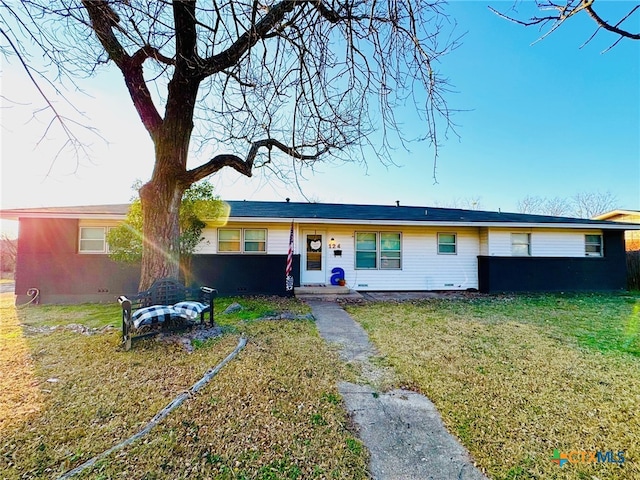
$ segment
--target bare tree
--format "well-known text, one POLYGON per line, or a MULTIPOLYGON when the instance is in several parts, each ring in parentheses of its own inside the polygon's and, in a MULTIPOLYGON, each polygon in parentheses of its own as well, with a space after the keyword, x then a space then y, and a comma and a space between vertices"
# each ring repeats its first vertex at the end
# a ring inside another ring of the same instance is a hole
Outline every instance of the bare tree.
MULTIPOLYGON (((424 138, 434 145, 436 159, 439 140, 450 126, 450 112, 444 100, 448 82, 436 72, 436 62, 455 45, 442 0, 427 1, 293 0, 213 0, 206 2, 179 0, 24 0, 12 6, 3 1, 3 37, 37 46, 61 78, 89 75, 104 65, 114 65, 119 69, 132 102, 155 147, 155 165, 150 179, 140 190, 143 211, 145 244, 140 288, 145 288, 157 277, 178 275, 178 215, 181 196, 190 185, 227 167, 249 177, 259 167, 285 178, 324 159, 363 161, 362 147, 373 143, 371 132, 380 130, 375 146, 381 160, 391 163, 391 140, 405 142, 395 116, 398 108, 414 104, 424 121, 424 138), (188 169, 187 160, 210 151, 213 156, 188 169), (189 144, 196 138, 201 141, 197 147, 189 144)), ((4 48, 0 51, 23 58, 21 48, 4 48)))
POLYGON ((623 39, 640 40, 640 30, 637 29, 637 15, 640 15, 640 3, 626 2, 627 7, 625 13, 615 18, 610 18, 612 14, 608 10, 613 2, 599 2, 596 10, 596 0, 535 0, 535 4, 539 11, 545 13, 539 16, 533 16, 526 20, 515 17, 517 1, 510 10, 515 14, 500 12, 491 7, 488 8, 498 15, 510 21, 526 26, 538 26, 546 31, 540 38, 544 38, 561 26, 570 19, 578 14, 587 15, 595 22, 595 32, 583 43, 582 47, 590 42, 600 30, 611 32, 616 38, 609 49, 615 46, 623 39), (633 22, 634 14, 636 21, 633 22))
POLYGON ((571 197, 571 201, 573 208, 573 213, 576 217, 583 218, 590 218, 615 209, 617 205, 618 201, 617 197, 609 191, 605 192, 595 191, 597 192, 580 192, 571 197))
POLYGON ((15 270, 17 255, 17 240, 9 238, 7 235, 3 234, 0 238, 0 272, 14 272, 15 270))
POLYGON ((538 196, 534 196, 528 195, 523 198, 517 201, 516 207, 517 212, 527 214, 540 214, 544 213, 545 207, 545 199, 538 196))
POLYGON ((554 216, 569 216, 573 214, 572 209, 571 202, 564 198, 558 196, 546 199, 545 204, 545 208, 546 214, 554 216))
POLYGON ((516 203, 516 208, 519 213, 535 214, 539 214, 555 216, 567 216, 572 214, 572 209, 569 200, 559 197, 546 198, 538 196, 527 195, 516 203))
POLYGON ((536 196, 527 196, 517 202, 516 208, 519 213, 536 214, 556 216, 568 216, 582 218, 591 218, 599 214, 615 209, 617 202, 616 196, 610 192, 583 192, 577 193, 569 198, 557 197, 548 198, 536 196))

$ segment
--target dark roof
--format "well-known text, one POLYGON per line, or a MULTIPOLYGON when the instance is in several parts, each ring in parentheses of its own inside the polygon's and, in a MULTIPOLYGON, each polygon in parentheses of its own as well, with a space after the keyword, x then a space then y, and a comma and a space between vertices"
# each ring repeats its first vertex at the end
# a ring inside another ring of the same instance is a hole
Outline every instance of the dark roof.
POLYGON ((391 206, 369 205, 313 203, 279 202, 228 201, 231 208, 230 217, 235 218, 251 217, 258 218, 313 219, 357 220, 378 220, 408 222, 487 223, 531 223, 600 225, 606 226, 616 222, 599 221, 576 218, 501 212, 413 206, 391 206))
MULTIPOLYGON (((230 207, 230 219, 254 218, 293 220, 311 220, 378 221, 406 223, 421 222, 427 223, 504 224, 517 224, 582 225, 603 228, 627 225, 635 229, 639 228, 637 224, 575 218, 502 212, 429 207, 315 203, 252 201, 227 201, 230 207)), ((129 205, 125 204, 111 205, 82 206, 72 207, 50 207, 0 210, 0 217, 12 219, 23 217, 53 217, 82 218, 107 216, 114 217, 126 215, 129 205)))

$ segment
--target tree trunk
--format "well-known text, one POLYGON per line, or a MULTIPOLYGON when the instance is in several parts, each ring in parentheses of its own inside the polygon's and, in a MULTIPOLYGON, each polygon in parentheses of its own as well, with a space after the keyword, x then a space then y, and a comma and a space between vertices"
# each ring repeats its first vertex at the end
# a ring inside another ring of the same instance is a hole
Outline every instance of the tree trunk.
MULTIPOLYGON (((155 164, 151 180, 141 188, 140 192, 143 220, 144 247, 142 257, 140 291, 148 288, 155 280, 165 277, 179 278, 179 239, 180 233, 179 212, 183 194, 192 182, 188 180, 187 169, 188 150, 193 126, 193 115, 200 79, 189 75, 191 71, 188 62, 179 55, 180 59, 176 64, 174 75, 168 85, 168 93, 164 119, 161 126, 151 133, 155 149, 155 164)), ((177 2, 174 7, 180 9, 184 7, 188 10, 195 8, 194 4, 187 2, 183 3, 177 2)), ((188 19, 194 19, 187 14, 188 19)))
POLYGON ((140 292, 150 287, 155 280, 166 277, 179 278, 179 211, 183 190, 175 181, 152 181, 143 186, 140 192, 143 214, 143 236, 144 246, 142 256, 141 275, 139 288, 140 292))
POLYGON ((162 134, 155 139, 155 166, 151 180, 140 189, 140 194, 143 217, 143 230, 144 242, 139 290, 145 290, 157 279, 167 277, 179 278, 180 268, 179 238, 180 234, 179 215, 183 193, 190 185, 182 180, 186 171, 186 161, 192 124, 189 120, 182 122, 178 121, 165 122, 162 134))

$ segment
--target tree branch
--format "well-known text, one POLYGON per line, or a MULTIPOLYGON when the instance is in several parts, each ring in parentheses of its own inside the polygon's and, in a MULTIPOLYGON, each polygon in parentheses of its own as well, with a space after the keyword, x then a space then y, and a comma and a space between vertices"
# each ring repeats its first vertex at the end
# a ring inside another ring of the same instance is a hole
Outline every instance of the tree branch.
POLYGON ((173 0, 172 4, 175 27, 176 57, 176 73, 180 72, 184 74, 195 68, 195 64, 194 60, 197 60, 196 12, 196 1, 173 0))
POLYGON ((151 58, 163 64, 171 66, 175 66, 175 62, 174 59, 165 56, 157 49, 149 45, 146 45, 134 53, 134 54, 131 58, 132 65, 142 65, 147 59, 151 58))
POLYGON ((635 6, 622 20, 615 25, 612 25, 602 19, 593 9, 592 3, 585 7, 585 8, 588 13, 596 22, 600 27, 604 29, 617 34, 624 37, 636 40, 640 40, 640 33, 635 34, 625 30, 618 28, 618 25, 627 18, 640 8, 640 4, 635 6))
POLYGON ((298 3, 296 0, 285 0, 268 9, 268 11, 260 21, 253 25, 251 29, 246 31, 226 50, 203 61, 200 70, 201 78, 205 78, 221 71, 235 66, 243 55, 262 38, 266 36, 272 28, 282 21, 287 13, 291 12, 298 3))
MULTIPOLYGON (((596 23, 599 27, 616 34, 623 38, 628 38, 634 40, 640 40, 640 33, 633 33, 619 27, 624 21, 640 8, 640 4, 636 5, 615 25, 605 20, 595 12, 594 7, 596 0, 581 0, 577 3, 571 0, 565 0, 565 4, 559 4, 549 0, 536 2, 538 6, 541 10, 557 10, 558 14, 539 17, 532 17, 525 21, 502 13, 489 6, 488 8, 497 15, 509 21, 522 25, 526 27, 536 25, 544 25, 549 22, 553 22, 551 29, 539 38, 537 42, 544 38, 561 26, 567 20, 581 11, 585 11, 596 23)), ((589 42, 595 36, 595 32, 583 45, 589 42)))
MULTIPOLYGON (((5 38, 11 49, 18 59, 29 79, 36 89, 46 104, 53 116, 41 137, 38 144, 44 139, 54 123, 58 123, 67 139, 63 144, 55 156, 56 159, 68 145, 72 147, 78 157, 81 152, 85 157, 89 157, 86 147, 73 131, 72 124, 97 134, 96 129, 90 126, 83 125, 74 120, 68 118, 61 114, 47 95, 34 75, 31 68, 28 64, 12 38, 4 29, 0 28, 0 35, 5 38)), ((51 164, 47 173, 47 176, 51 173, 55 160, 51 164)))
POLYGON ((251 178, 255 160, 260 148, 266 148, 270 151, 274 147, 295 159, 303 161, 311 161, 316 160, 322 155, 328 151, 326 147, 317 151, 314 155, 303 154, 293 147, 290 147, 275 139, 268 138, 253 142, 245 159, 233 154, 223 154, 217 155, 208 162, 198 167, 187 172, 187 182, 193 183, 215 173, 225 167, 231 167, 239 173, 251 178))
POLYGON ((133 57, 129 56, 124 48, 117 38, 113 30, 114 26, 119 22, 119 18, 106 1, 88 0, 81 0, 88 14, 95 34, 109 56, 122 72, 127 87, 131 98, 142 122, 152 138, 156 137, 158 130, 161 126, 163 121, 154 104, 143 74, 142 64, 147 57, 145 51, 150 54, 150 50, 144 48, 138 51, 133 57))

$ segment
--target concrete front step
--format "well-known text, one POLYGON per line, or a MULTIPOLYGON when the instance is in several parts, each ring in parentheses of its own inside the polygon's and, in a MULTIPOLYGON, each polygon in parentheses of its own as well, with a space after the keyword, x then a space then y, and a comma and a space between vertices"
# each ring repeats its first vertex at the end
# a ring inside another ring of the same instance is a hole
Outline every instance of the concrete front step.
POLYGON ((348 286, 319 285, 310 285, 308 286, 301 286, 294 289, 296 296, 301 295, 346 295, 352 292, 348 286))

